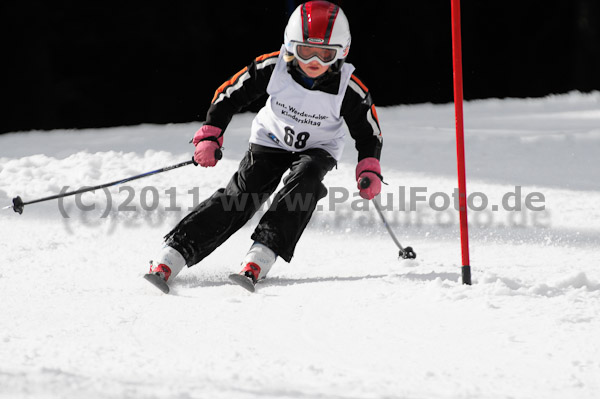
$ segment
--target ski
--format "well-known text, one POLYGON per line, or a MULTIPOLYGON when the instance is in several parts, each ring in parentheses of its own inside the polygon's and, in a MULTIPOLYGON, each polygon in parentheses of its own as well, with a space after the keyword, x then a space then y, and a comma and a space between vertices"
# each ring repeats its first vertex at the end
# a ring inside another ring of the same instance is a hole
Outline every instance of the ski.
POLYGON ((255 292, 255 286, 251 279, 241 274, 229 274, 229 279, 236 284, 242 287, 250 292, 255 292))
POLYGON ((165 280, 161 278, 158 274, 150 273, 144 275, 144 278, 164 293, 168 294, 170 289, 165 280))

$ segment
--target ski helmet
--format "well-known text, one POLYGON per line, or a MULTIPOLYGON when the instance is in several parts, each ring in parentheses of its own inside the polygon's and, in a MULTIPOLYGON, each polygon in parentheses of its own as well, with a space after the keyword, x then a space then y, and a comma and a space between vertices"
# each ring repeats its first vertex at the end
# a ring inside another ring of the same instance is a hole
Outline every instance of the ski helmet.
POLYGON ((284 42, 287 52, 294 55, 298 59, 305 63, 315 60, 325 66, 331 65, 340 60, 341 64, 348 54, 350 46, 351 38, 348 20, 340 7, 327 1, 309 1, 297 7, 289 19, 284 35, 284 42))

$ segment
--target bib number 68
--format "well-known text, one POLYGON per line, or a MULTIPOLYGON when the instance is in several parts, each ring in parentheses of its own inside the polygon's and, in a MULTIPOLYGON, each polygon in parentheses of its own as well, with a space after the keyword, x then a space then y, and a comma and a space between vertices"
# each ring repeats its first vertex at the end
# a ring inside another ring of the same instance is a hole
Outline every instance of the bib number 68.
POLYGON ((289 127, 285 127, 285 131, 284 140, 287 145, 295 147, 297 149, 301 149, 305 148, 307 144, 307 141, 311 135, 307 132, 301 132, 296 135, 293 129, 289 127))

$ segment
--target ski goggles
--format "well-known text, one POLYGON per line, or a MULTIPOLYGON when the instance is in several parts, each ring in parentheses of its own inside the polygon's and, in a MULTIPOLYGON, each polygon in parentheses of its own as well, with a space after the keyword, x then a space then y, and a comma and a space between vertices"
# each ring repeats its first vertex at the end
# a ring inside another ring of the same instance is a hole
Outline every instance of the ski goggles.
POLYGON ((305 62, 316 60, 323 65, 326 66, 333 64, 341 56, 342 49, 338 47, 326 46, 314 46, 298 43, 293 43, 293 52, 296 57, 305 62))

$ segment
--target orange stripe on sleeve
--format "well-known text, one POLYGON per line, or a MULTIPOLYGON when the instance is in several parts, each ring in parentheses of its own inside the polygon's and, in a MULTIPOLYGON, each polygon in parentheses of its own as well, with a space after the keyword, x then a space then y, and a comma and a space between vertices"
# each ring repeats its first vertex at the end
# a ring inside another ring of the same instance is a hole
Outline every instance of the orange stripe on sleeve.
POLYGON ((277 51, 275 52, 274 52, 262 55, 256 58, 255 60, 258 62, 262 61, 268 58, 274 57, 275 56, 279 56, 280 52, 281 51, 277 51))
POLYGON ((366 94, 369 91, 367 87, 353 74, 351 75, 351 79, 361 87, 365 92, 366 94))
POLYGON ((217 99, 218 95, 222 93, 226 88, 234 84, 236 81, 241 75, 247 71, 247 67, 245 67, 237 73, 230 79, 222 84, 215 92, 214 96, 211 102, 213 102, 217 99))
POLYGON ((371 110, 373 115, 379 125, 379 121, 375 106, 373 103, 371 106, 371 110))
MULTIPOLYGON (((221 85, 215 92, 213 98, 211 102, 213 102, 217 99, 220 94, 224 92, 227 88, 235 84, 238 78, 249 69, 245 67, 234 75, 228 80, 221 85)), ((278 56, 280 53, 280 51, 270 53, 266 54, 260 56, 255 59, 256 62, 260 62, 266 59, 278 56)))

